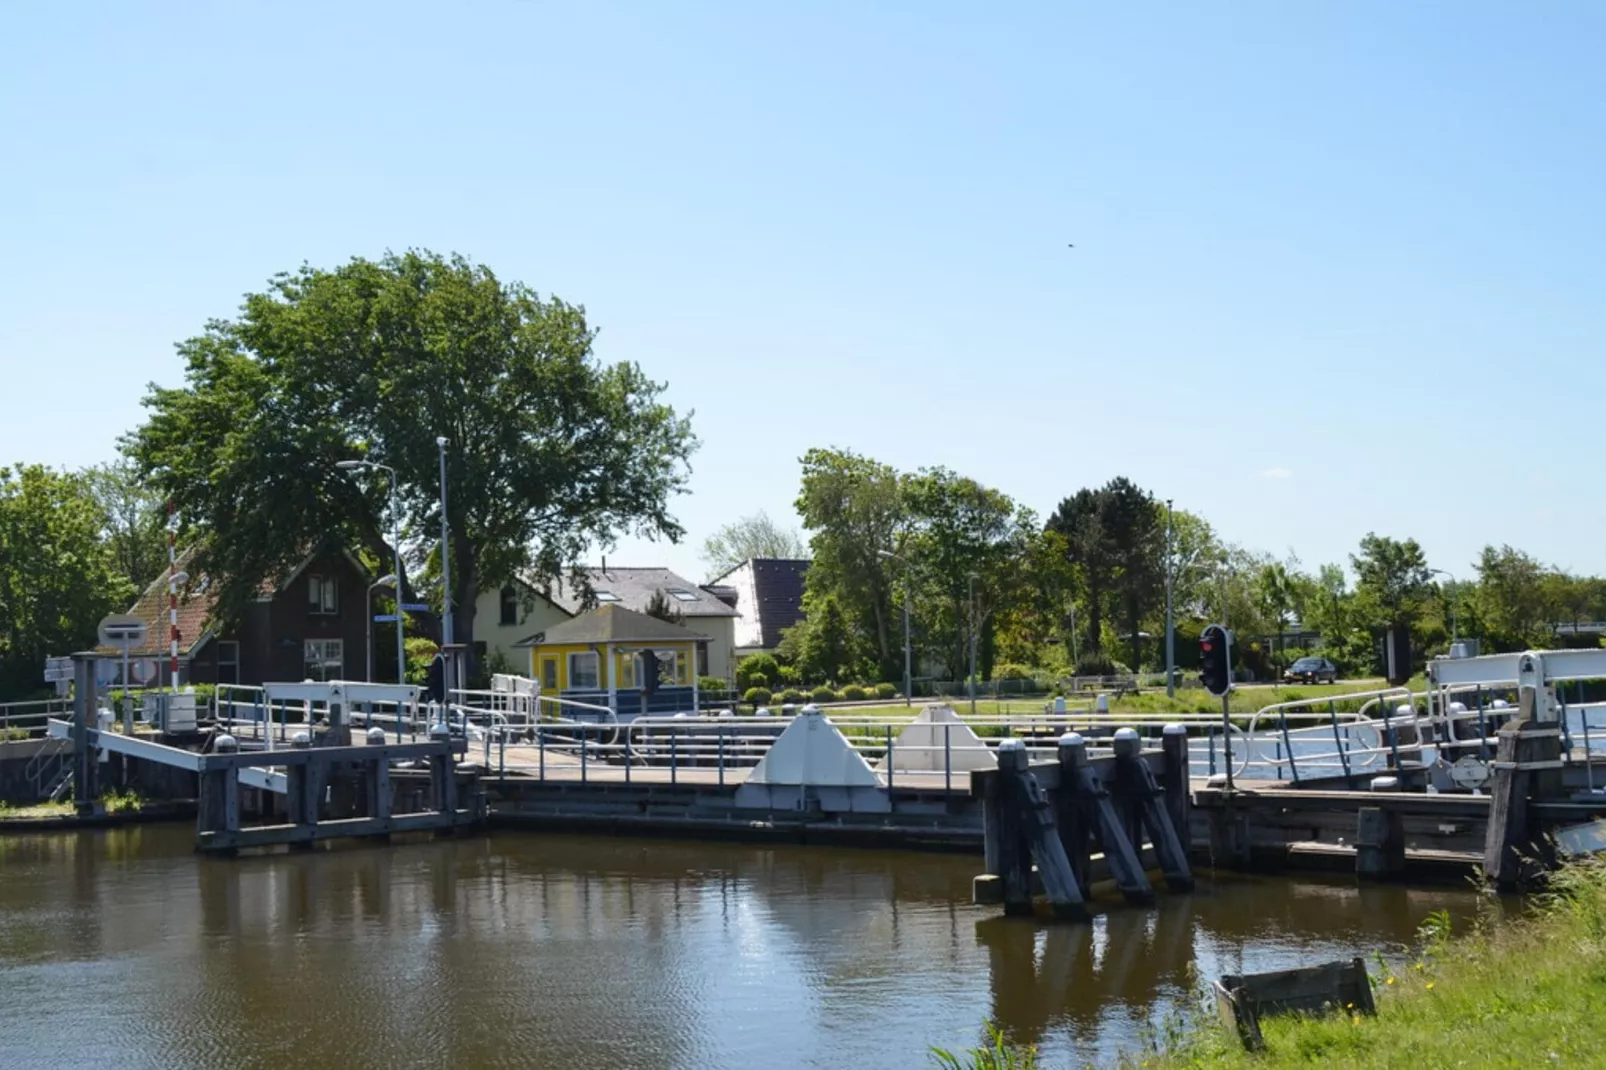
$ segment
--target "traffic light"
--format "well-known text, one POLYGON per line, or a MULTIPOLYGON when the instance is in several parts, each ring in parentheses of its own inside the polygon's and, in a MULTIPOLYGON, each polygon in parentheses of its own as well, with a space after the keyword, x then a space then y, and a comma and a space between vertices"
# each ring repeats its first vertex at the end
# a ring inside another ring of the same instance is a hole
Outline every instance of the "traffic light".
POLYGON ((1218 698, 1225 695, 1231 690, 1231 668, 1230 635, 1221 625, 1212 624, 1205 627, 1200 637, 1200 654, 1201 680, 1206 690, 1218 698))
POLYGON ((641 688, 647 696, 655 695, 659 689, 660 679, 660 663, 654 651, 647 650, 642 652, 640 656, 640 663, 642 670, 641 688))

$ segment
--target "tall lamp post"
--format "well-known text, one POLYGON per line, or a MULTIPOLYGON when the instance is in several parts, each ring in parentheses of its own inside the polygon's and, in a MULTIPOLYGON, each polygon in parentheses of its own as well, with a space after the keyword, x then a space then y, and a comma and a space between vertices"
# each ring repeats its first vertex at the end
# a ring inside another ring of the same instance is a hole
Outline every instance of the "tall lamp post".
POLYGON ((969 599, 969 672, 968 686, 971 716, 976 716, 976 684, 977 634, 975 604, 975 582, 978 574, 972 572, 967 575, 969 599))
POLYGON ((1166 554, 1166 686, 1168 697, 1175 697, 1175 688, 1174 618, 1173 613, 1174 551, 1173 503, 1171 499, 1167 499, 1166 554))
MULTIPOLYGON (((1451 599, 1445 599, 1449 604, 1451 616, 1451 625, 1452 635, 1451 642, 1452 648, 1459 638, 1458 631, 1458 614, 1455 601, 1451 599)), ((1454 575, 1447 570, 1437 569, 1429 569, 1429 574, 1443 576, 1453 585, 1458 583, 1454 575)))
MULTIPOLYGON (((397 498, 398 490, 398 479, 394 468, 377 462, 362 460, 343 460, 335 463, 337 468, 347 471, 368 468, 382 470, 389 475, 389 494, 392 528, 393 571, 390 578, 394 579, 397 592, 396 648, 397 660, 397 683, 405 684, 405 668, 404 631, 401 606, 402 596, 401 583, 402 571, 400 563, 400 512, 397 498)), ((370 656, 369 674, 372 678, 372 662, 370 656)), ((398 717, 398 736, 400 732, 400 717, 398 717)), ((371 623, 370 619, 370 647, 371 643, 371 623)), ((367 616, 373 616, 370 610, 367 616)))
MULTIPOLYGON (((442 644, 444 653, 454 645, 454 627, 451 592, 451 576, 449 556, 449 536, 446 451, 447 439, 444 435, 436 438, 439 456, 440 483, 442 603, 442 644)), ((449 695, 453 687, 452 673, 446 671, 453 666, 449 656, 443 662, 443 696, 449 706, 449 695)))
MULTIPOLYGON (((399 577, 393 573, 381 577, 367 587, 366 606, 367 667, 366 680, 374 683, 374 665, 372 595, 375 590, 386 587, 399 587, 399 577)), ((398 593, 396 622, 399 629, 401 626, 400 597, 398 593)))
POLYGON ((911 643, 911 623, 910 614, 911 596, 908 571, 908 563, 900 556, 888 550, 877 550, 878 556, 899 562, 904 571, 903 582, 904 589, 903 608, 904 652, 904 690, 906 707, 912 705, 912 666, 911 643))

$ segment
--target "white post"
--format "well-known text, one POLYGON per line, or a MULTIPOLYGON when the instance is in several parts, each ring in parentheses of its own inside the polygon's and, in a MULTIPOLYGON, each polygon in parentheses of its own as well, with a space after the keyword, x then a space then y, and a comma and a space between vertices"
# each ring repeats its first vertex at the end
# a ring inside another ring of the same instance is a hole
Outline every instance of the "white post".
POLYGON ((697 668, 696 641, 692 642, 690 652, 690 674, 692 690, 693 710, 693 716, 699 715, 700 711, 699 679, 695 669, 697 668))
POLYGON ((608 704, 617 719, 618 713, 616 668, 615 663, 616 659, 614 645, 610 642, 605 645, 607 668, 607 676, 609 700, 608 704))

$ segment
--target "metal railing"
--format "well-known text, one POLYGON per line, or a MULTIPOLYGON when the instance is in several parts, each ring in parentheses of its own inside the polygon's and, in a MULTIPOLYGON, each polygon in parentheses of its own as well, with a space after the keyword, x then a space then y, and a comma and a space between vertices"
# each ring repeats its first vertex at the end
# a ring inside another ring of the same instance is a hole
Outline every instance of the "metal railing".
POLYGON ((48 719, 71 714, 73 706, 71 698, 51 698, 0 704, 0 742, 20 741, 45 737, 48 719))

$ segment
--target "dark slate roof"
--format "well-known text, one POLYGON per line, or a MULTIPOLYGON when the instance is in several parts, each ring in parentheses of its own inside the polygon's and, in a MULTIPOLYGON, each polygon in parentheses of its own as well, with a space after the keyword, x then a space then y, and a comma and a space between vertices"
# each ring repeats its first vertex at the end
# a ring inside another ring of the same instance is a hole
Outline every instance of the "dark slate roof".
POLYGON ((707 636, 696 633, 684 627, 623 608, 615 603, 587 611, 516 643, 516 647, 564 644, 635 643, 698 640, 706 640, 707 636))
MULTIPOLYGON (((669 599, 669 604, 679 610, 684 617, 735 617, 738 612, 698 585, 665 568, 611 566, 606 569, 592 568, 584 570, 591 586, 598 596, 598 606, 616 605, 640 613, 645 609, 656 591, 664 590, 669 599), (618 600, 610 601, 605 595, 613 595, 618 600)), ((553 602, 571 614, 580 612, 582 592, 569 583, 553 584, 551 595, 553 602)))
POLYGON ((799 623, 804 617, 802 602, 805 580, 810 564, 809 560, 752 558, 757 614, 761 629, 763 649, 772 650, 780 645, 782 631, 799 623))

